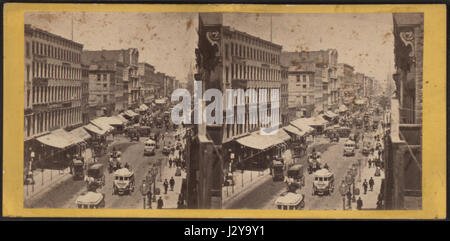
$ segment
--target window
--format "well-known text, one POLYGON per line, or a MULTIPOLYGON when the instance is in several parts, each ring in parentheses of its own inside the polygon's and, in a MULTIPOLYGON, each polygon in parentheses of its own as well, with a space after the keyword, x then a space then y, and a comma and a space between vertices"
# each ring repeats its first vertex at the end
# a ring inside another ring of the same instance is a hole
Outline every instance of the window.
POLYGON ((106 90, 107 87, 107 84, 103 84, 103 86, 106 90))
POLYGON ((307 104, 307 97, 305 96, 303 96, 303 104, 307 104))
POLYGON ((297 82, 300 82, 300 75, 298 75, 296 76, 297 82))
POLYGON ((227 65, 226 70, 226 82, 229 83, 229 68, 227 65))
POLYGON ((103 95, 103 103, 106 103, 107 101, 107 95, 103 95))
POLYGON ((306 82, 306 77, 308 76, 304 75, 303 76, 303 82, 306 82))
POLYGON ((229 48, 228 44, 225 44, 225 56, 228 61, 229 58, 229 48))
POLYGON ((101 81, 101 75, 99 74, 97 74, 97 81, 101 81))
POLYGON ((30 65, 28 65, 26 66, 27 70, 27 81, 30 81, 29 76, 30 78, 30 65))
POLYGON ((30 42, 26 42, 26 57, 29 58, 30 56, 30 50, 29 47, 30 49, 29 43, 30 42))
POLYGON ((303 86, 303 89, 306 89, 307 87, 307 85, 305 83, 303 86))

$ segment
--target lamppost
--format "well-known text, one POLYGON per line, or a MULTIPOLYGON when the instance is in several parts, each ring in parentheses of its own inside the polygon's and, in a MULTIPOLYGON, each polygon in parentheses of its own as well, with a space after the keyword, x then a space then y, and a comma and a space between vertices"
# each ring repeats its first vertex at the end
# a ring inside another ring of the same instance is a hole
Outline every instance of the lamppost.
POLYGON ((353 187, 352 194, 353 192, 352 198, 352 202, 356 202, 355 193, 355 182, 357 174, 357 169, 354 164, 352 168, 351 167, 351 171, 353 182, 353 187))
POLYGON ((348 187, 348 194, 349 192, 348 203, 349 209, 351 209, 351 202, 352 200, 351 195, 352 197, 350 188, 353 183, 354 180, 350 170, 349 169, 345 178, 345 181, 348 187))
POLYGON ((341 194, 343 199, 342 198, 343 202, 343 210, 345 210, 345 195, 346 195, 348 191, 348 187, 344 180, 343 179, 339 188, 339 190, 341 194))
POLYGON ((156 166, 153 166, 151 170, 151 177, 153 185, 153 189, 152 202, 156 202, 156 176, 158 171, 156 166))
POLYGON ((149 189, 144 179, 142 182, 141 188, 140 190, 143 197, 143 209, 146 209, 146 196, 148 193, 149 189))

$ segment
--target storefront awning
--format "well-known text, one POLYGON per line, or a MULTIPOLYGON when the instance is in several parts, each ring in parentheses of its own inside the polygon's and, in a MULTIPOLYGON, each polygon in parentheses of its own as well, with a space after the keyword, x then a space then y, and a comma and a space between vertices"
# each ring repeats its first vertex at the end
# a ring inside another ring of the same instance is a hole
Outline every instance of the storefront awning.
POLYGON ((348 109, 345 105, 341 105, 339 108, 339 112, 344 112, 348 110, 348 109))
POLYGON ((149 107, 147 105, 143 104, 141 104, 139 108, 141 111, 145 111, 149 109, 149 107))
POLYGON ((284 142, 289 140, 292 138, 282 129, 277 129, 271 132, 272 133, 261 134, 261 132, 260 131, 261 136, 264 136, 270 138, 277 138, 283 141, 284 142))
POLYGON ((285 128, 283 129, 290 133, 294 134, 301 137, 302 136, 305 134, 306 134, 306 133, 291 125, 289 125, 282 128, 285 128))
POLYGON ((43 144, 57 148, 63 149, 64 148, 71 146, 75 144, 83 143, 83 139, 80 138, 62 129, 57 129, 59 130, 52 131, 51 133, 41 137, 38 137, 37 140, 43 144))
POLYGON ((128 110, 123 113, 129 116, 132 117, 134 117, 140 115, 131 110, 128 110))
POLYGON ((124 115, 119 115, 115 116, 112 116, 120 120, 125 124, 129 122, 128 121, 125 117, 122 116, 124 115))
POLYGON ((339 116, 338 115, 331 111, 327 111, 326 110, 325 115, 331 118, 335 118, 339 116))
POLYGON ((262 150, 264 150, 273 146, 275 146, 283 143, 283 140, 280 139, 276 137, 272 137, 272 138, 268 135, 252 134, 248 136, 247 136, 237 139, 237 142, 242 145, 248 147, 255 149, 262 150))
POLYGON ((361 105, 365 104, 365 100, 361 99, 357 99, 356 101, 355 99, 355 104, 360 105, 361 105))
POLYGON ((163 99, 156 99, 155 102, 157 104, 164 104, 167 102, 163 99))
POLYGON ((315 130, 308 124, 307 118, 300 118, 298 119, 293 121, 292 120, 290 124, 301 130, 302 132, 309 133, 315 130))
POLYGON ((70 132, 70 133, 78 137, 83 140, 87 140, 92 137, 91 136, 83 127, 80 127, 75 129, 71 131, 70 132))
POLYGON ((86 129, 86 130, 91 131, 93 133, 100 135, 104 135, 107 131, 104 130, 92 124, 89 124, 82 127, 86 129))
POLYGON ((103 117, 99 118, 99 121, 103 122, 101 123, 106 123, 111 126, 118 126, 118 125, 120 126, 124 124, 125 122, 123 120, 116 116, 112 116, 110 117, 103 117))
POLYGON ((107 117, 102 117, 89 121, 93 124, 101 129, 105 130, 106 132, 110 131, 114 129, 111 125, 108 124, 108 120, 107 117))
POLYGON ((306 118, 305 121, 307 125, 312 126, 322 126, 328 123, 328 121, 327 121, 320 116, 315 116, 317 117, 306 118))

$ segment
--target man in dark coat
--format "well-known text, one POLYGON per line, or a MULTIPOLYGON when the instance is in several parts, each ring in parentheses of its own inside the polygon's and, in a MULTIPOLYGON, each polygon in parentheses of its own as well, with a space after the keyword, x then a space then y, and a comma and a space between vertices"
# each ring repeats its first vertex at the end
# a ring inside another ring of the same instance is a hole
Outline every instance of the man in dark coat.
POLYGON ((360 196, 357 201, 357 209, 360 210, 361 210, 363 205, 363 202, 360 196))
POLYGON ((158 209, 162 209, 164 204, 164 203, 161 196, 160 196, 157 202, 157 207, 158 209))
POLYGON ((168 186, 168 182, 166 178, 163 184, 165 190, 165 194, 167 194, 168 186))
POLYGON ((372 177, 371 177, 369 181, 370 191, 373 191, 374 183, 374 181, 372 177))
POLYGON ((364 179, 363 186, 364 190, 364 194, 368 194, 367 193, 368 184, 366 179, 364 179))
POLYGON ((169 182, 171 190, 172 192, 175 184, 175 181, 173 177, 172 176, 169 182))

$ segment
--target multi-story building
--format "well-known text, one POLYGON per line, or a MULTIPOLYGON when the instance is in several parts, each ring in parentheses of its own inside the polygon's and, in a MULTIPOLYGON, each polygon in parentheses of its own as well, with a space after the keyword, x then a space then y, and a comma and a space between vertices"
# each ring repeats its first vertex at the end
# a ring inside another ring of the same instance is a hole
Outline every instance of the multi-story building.
POLYGON ((312 117, 315 108, 316 98, 316 80, 315 76, 316 72, 316 65, 313 63, 303 63, 296 66, 290 66, 288 74, 288 89, 289 109, 291 113, 295 113, 294 118, 291 118, 290 121, 303 117, 312 117))
POLYGON ((82 110, 82 123, 84 124, 88 124, 90 120, 89 113, 89 65, 81 64, 82 76, 81 84, 82 96, 81 102, 82 110))
POLYGON ((359 72, 355 72, 355 75, 354 90, 356 94, 357 98, 367 97, 366 90, 367 92, 366 86, 367 88, 366 82, 368 78, 368 77, 364 75, 365 74, 359 72))
POLYGON ((114 72, 115 88, 109 90, 114 92, 114 104, 115 102, 114 112, 117 113, 138 106, 140 87, 138 76, 137 74, 139 53, 137 49, 131 48, 130 49, 112 50, 83 51, 82 55, 83 59, 83 63, 90 64, 94 64, 98 66, 107 66, 114 72))
POLYGON ((356 97, 354 91, 354 67, 348 64, 343 63, 339 63, 337 69, 338 83, 339 81, 340 87, 341 99, 343 104, 347 105, 351 105, 355 99, 356 97))
POLYGON ((80 61, 83 45, 27 24, 24 29, 25 39, 25 69, 24 73, 25 88, 24 129, 25 151, 25 157, 29 157, 28 152, 33 139, 48 133, 53 130, 61 128, 71 129, 82 124, 82 107, 81 103, 82 95, 81 81, 82 77, 82 70, 80 61))
POLYGON ((115 97, 116 83, 115 76, 116 72, 114 67, 114 63, 110 63, 102 62, 104 63, 91 64, 89 68, 89 118, 94 119, 101 116, 110 116, 115 114, 115 97))
POLYGON ((142 90, 144 91, 141 91, 143 102, 148 104, 152 103, 155 98, 156 92, 157 94, 160 88, 156 80, 156 75, 154 66, 147 63, 139 63, 138 71, 139 81, 142 85, 142 90))
POLYGON ((157 92, 156 90, 157 96, 158 98, 165 97, 166 95, 166 91, 165 86, 166 75, 164 73, 158 72, 157 72, 155 76, 155 83, 157 84, 158 88, 157 92))
POLYGON ((289 115, 289 89, 288 91, 289 81, 288 77, 289 72, 289 68, 285 66, 281 66, 281 79, 280 96, 281 94, 280 102, 281 122, 282 126, 286 126, 289 125, 290 120, 289 115))
POLYGON ((386 137, 385 160, 385 184, 383 188, 384 205, 385 209, 422 209, 422 203, 422 103, 424 24, 424 17, 423 13, 393 13, 393 19, 394 49, 396 72, 393 76, 396 88, 395 96, 391 101, 390 126, 390 131, 386 137))
MULTIPOLYGON (((234 101, 232 105, 224 96, 223 103, 230 103, 223 114, 224 120, 234 120, 232 124, 208 124, 195 126, 190 158, 187 169, 188 206, 192 208, 221 208, 224 170, 228 171, 238 168, 245 169, 252 165, 257 165, 252 168, 261 168, 270 164, 274 149, 280 143, 276 142, 277 138, 268 138, 258 134, 260 128, 280 124, 271 122, 263 123, 264 120, 249 121, 250 111, 250 102, 255 101, 243 97, 242 102, 234 101), (238 118, 242 117, 235 111, 239 107, 245 107, 245 118, 242 124, 237 123, 238 118), (249 140, 260 139, 265 147, 250 147, 249 140)), ((196 51, 198 72, 194 78, 203 83, 203 90, 214 88, 225 93, 225 89, 254 89, 259 97, 256 103, 267 104, 267 110, 261 109, 257 110, 270 112, 272 101, 279 100, 279 96, 270 96, 270 90, 275 89, 279 91, 281 84, 281 73, 280 58, 282 46, 273 43, 223 25, 221 13, 200 13, 199 18, 199 43, 196 51), (261 89, 268 90, 266 94, 261 89)), ((267 118, 275 118, 268 113, 267 118)))
MULTIPOLYGON (((307 116, 316 115, 331 109, 335 109, 338 107, 339 91, 339 84, 336 72, 337 72, 337 62, 338 54, 335 49, 326 49, 328 50, 292 52, 283 52, 281 56, 281 62, 283 65, 290 66, 290 70, 293 70, 292 78, 311 78, 312 81, 306 92, 313 93, 314 97, 311 101, 304 94, 298 96, 301 100, 297 102, 304 103, 306 103, 307 107, 298 107, 297 110, 300 114, 300 116, 307 116), (306 77, 298 76, 302 75, 306 77)), ((299 91, 293 86, 289 86, 290 95, 298 95, 299 91)), ((298 82, 290 81, 290 83, 297 85, 298 82)), ((293 103, 293 96, 291 99, 291 103, 293 103)))

